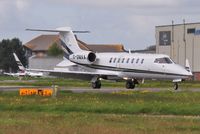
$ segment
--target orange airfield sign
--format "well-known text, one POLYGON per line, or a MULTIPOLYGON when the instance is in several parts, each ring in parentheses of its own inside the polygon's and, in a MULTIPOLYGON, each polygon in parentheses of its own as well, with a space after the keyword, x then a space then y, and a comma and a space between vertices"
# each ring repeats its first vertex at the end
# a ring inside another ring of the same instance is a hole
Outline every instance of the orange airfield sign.
POLYGON ((48 96, 52 96, 53 94, 53 89, 47 88, 37 89, 39 88, 21 88, 19 91, 20 96, 29 96, 33 95, 48 96))

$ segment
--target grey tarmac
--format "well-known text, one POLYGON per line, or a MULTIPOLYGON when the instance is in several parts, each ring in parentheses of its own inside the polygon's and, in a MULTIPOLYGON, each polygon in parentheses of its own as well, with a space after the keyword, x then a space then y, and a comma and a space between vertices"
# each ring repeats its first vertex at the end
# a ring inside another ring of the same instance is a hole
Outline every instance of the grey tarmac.
MULTIPOLYGON (((75 93, 82 93, 86 92, 99 93, 109 93, 125 91, 136 91, 153 92, 168 91, 177 92, 186 91, 199 92, 200 90, 199 88, 189 89, 179 89, 176 91, 171 88, 139 88, 131 89, 112 87, 106 87, 99 89, 93 89, 89 87, 88 88, 86 87, 58 87, 59 90, 71 91, 75 93)), ((39 86, 41 87, 31 86, 0 86, 0 91, 17 91, 21 88, 53 88, 51 87, 43 87, 39 86)))

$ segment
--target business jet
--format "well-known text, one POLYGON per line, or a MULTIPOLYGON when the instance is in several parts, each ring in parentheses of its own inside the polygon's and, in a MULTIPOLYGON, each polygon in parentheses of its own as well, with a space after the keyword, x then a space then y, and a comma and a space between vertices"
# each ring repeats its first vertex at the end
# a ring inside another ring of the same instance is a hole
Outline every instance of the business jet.
POLYGON ((101 79, 112 80, 126 80, 126 89, 133 89, 138 82, 139 79, 164 79, 171 80, 175 83, 174 88, 176 91, 178 88, 178 82, 179 82, 192 76, 192 73, 190 69, 189 63, 187 67, 183 67, 175 63, 171 60, 169 56, 161 54, 144 54, 123 52, 117 53, 111 53, 107 52, 101 53, 90 51, 82 50, 79 46, 76 40, 74 33, 86 33, 89 31, 72 31, 70 27, 63 27, 53 30, 29 29, 26 30, 32 31, 55 32, 59 33, 59 37, 61 41, 61 46, 64 52, 65 60, 60 63, 52 70, 30 69, 31 70, 49 72, 53 74, 56 74, 60 76, 69 75, 74 76, 78 76, 78 78, 90 79, 91 81, 92 88, 96 89, 101 88, 101 79))
POLYGON ((4 76, 5 75, 16 77, 22 77, 26 76, 26 73, 22 71, 20 71, 16 73, 10 73, 4 72, 4 76))
POLYGON ((14 58, 17 64, 20 71, 21 72, 16 73, 12 73, 11 76, 23 76, 38 77, 42 77, 43 75, 43 73, 41 72, 36 72, 28 71, 23 65, 15 53, 13 53, 14 58))

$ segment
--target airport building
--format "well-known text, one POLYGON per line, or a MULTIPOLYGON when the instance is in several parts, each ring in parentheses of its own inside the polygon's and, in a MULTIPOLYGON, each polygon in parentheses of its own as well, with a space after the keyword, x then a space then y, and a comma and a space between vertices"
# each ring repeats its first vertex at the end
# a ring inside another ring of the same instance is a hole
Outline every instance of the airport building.
POLYGON ((194 75, 194 80, 200 80, 200 23, 192 23, 174 24, 172 22, 172 25, 166 25, 156 26, 156 35, 155 33, 156 41, 156 53, 169 55, 175 62, 181 65, 185 66, 185 62, 187 58, 188 59, 190 64, 191 69, 194 75))

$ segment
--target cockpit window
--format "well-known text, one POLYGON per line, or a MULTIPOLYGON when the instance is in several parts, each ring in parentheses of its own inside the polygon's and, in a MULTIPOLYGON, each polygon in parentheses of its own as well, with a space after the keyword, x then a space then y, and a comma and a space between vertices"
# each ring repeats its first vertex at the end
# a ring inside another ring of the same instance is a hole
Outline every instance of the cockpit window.
POLYGON ((171 59, 167 57, 163 57, 165 58, 156 58, 154 62, 155 63, 169 64, 172 64, 173 63, 171 59))

